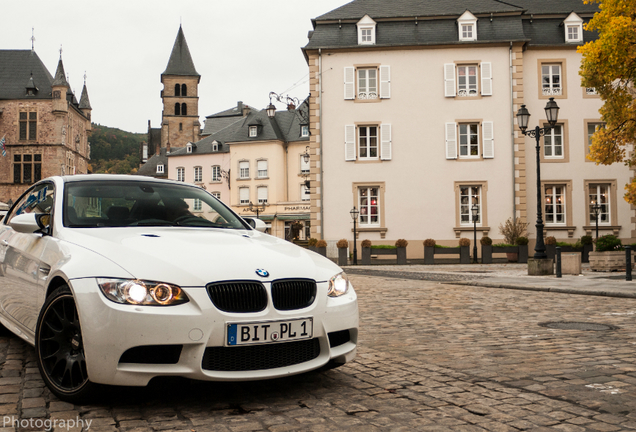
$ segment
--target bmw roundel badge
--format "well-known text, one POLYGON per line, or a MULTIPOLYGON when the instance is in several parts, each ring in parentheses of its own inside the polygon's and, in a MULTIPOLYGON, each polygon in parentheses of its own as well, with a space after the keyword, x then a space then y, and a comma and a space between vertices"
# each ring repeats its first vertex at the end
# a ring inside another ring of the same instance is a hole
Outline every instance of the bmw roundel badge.
POLYGON ((269 272, 263 269, 257 269, 256 272, 256 274, 262 277, 267 277, 269 276, 269 272))

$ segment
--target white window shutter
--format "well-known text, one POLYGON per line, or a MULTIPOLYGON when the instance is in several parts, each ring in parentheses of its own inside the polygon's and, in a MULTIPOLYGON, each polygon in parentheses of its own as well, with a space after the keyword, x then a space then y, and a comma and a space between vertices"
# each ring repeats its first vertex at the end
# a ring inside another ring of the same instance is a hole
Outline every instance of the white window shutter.
POLYGON ((344 99, 348 100, 355 99, 355 87, 354 83, 355 79, 355 71, 353 67, 344 67, 344 99))
POLYGON ((481 62, 481 94, 485 96, 488 95, 492 95, 492 64, 489 62, 481 62))
POLYGON ((445 97, 456 97, 455 72, 455 64, 448 63, 444 65, 444 79, 445 93, 445 97))
POLYGON ((454 122, 449 122, 445 124, 446 144, 446 159, 457 159, 457 141, 456 137, 457 131, 457 124, 454 122))
POLYGON ((356 130, 355 125, 345 125, 345 161, 356 161, 356 144, 355 140, 356 134, 356 130))
POLYGON ((483 145, 483 158, 494 158, 494 138, 493 121, 485 121, 482 123, 483 145))
POLYGON ((391 129, 391 124, 381 124, 381 147, 380 154, 381 160, 392 160, 392 152, 391 129))
POLYGON ((391 97, 390 78, 390 66, 386 65, 382 65, 379 69, 380 81, 380 99, 387 99, 391 97))

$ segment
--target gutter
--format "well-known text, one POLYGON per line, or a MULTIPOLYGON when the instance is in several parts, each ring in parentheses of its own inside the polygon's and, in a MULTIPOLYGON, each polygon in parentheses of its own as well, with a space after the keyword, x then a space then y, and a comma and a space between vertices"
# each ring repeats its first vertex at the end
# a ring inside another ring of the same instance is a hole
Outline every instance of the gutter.
POLYGON ((515 143, 514 141, 515 137, 514 134, 514 121, 515 115, 514 111, 513 76, 512 53, 513 42, 511 40, 509 48, 509 69, 510 89, 511 119, 511 142, 513 151, 512 152, 512 203, 513 213, 512 218, 515 223, 516 221, 516 201, 515 170, 515 152, 514 147, 515 143))
POLYGON ((322 124, 323 119, 322 114, 322 56, 321 49, 318 50, 319 58, 319 70, 318 74, 319 82, 318 94, 319 102, 319 118, 318 122, 319 126, 319 132, 320 142, 318 148, 320 152, 319 158, 320 166, 320 217, 321 239, 324 239, 324 192, 323 151, 323 146, 324 138, 322 124))

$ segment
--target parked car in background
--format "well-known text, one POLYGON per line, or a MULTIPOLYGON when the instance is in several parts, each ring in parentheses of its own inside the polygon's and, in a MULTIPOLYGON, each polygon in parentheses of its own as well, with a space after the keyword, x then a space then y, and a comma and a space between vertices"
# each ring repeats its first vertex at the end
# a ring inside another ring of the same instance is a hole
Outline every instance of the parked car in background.
POLYGON ((278 238, 257 231, 204 189, 183 183, 137 176, 99 175, 78 175, 45 179, 30 187, 14 205, 0 227, 0 323, 35 347, 38 366, 46 384, 57 397, 73 402, 83 401, 94 392, 98 384, 143 386, 156 376, 179 376, 202 380, 240 381, 280 377, 314 370, 329 363, 342 364, 355 358, 358 332, 357 296, 345 273, 330 260, 278 238))

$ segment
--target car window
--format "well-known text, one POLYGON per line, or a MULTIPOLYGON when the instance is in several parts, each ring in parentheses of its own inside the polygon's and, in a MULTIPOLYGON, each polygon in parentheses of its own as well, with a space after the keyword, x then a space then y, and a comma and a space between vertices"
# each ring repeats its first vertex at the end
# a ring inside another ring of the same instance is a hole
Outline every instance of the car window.
POLYGON ((203 189, 186 185, 176 185, 167 183, 132 181, 92 181, 68 182, 65 187, 63 223, 66 227, 85 228, 142 226, 182 226, 245 229, 244 223, 230 210, 203 189))
POLYGON ((52 212, 54 200, 55 189, 53 184, 48 182, 39 184, 26 192, 18 201, 11 212, 6 219, 4 223, 8 224, 13 217, 25 213, 46 214, 52 212))

